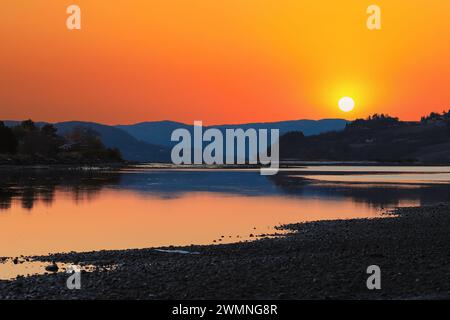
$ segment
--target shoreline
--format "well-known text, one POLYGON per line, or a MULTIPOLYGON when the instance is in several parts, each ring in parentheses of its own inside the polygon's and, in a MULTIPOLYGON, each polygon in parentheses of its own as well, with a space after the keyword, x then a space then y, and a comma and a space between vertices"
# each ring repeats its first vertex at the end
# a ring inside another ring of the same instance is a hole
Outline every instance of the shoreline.
POLYGON ((0 169, 70 169, 88 167, 111 168, 118 168, 135 165, 134 163, 128 162, 87 162, 85 163, 69 163, 47 164, 42 164, 38 163, 34 164, 0 164, 0 169))
MULTIPOLYGON (((251 164, 247 163, 243 164, 184 164, 176 165, 171 162, 140 162, 128 160, 124 160, 120 162, 88 161, 82 162, 71 161, 63 162, 54 161, 50 162, 31 161, 22 163, 6 162, 0 162, 0 168, 39 168, 43 167, 48 168, 58 168, 91 166, 106 167, 133 166, 146 168, 165 169, 181 169, 185 168, 190 169, 237 169, 241 168, 258 169, 265 167, 258 164, 251 164)), ((394 161, 390 162, 386 161, 331 161, 327 160, 307 161, 297 160, 299 161, 287 160, 281 160, 279 163, 279 168, 291 168, 313 166, 341 166, 364 167, 442 167, 450 167, 450 162, 412 162, 394 161)))
POLYGON ((291 231, 285 236, 230 244, 103 251, 80 253, 63 253, 34 257, 39 260, 94 265, 99 267, 92 272, 82 272, 82 289, 69 291, 66 287, 67 273, 53 273, 20 278, 12 281, 0 281, 0 299, 264 299, 450 299, 450 211, 449 203, 425 207, 398 208, 383 218, 323 221, 292 224, 283 227, 291 231), (366 270, 369 265, 378 265, 381 270, 381 290, 368 290, 366 286, 367 275, 366 270), (183 254, 176 250, 186 251, 194 254, 183 254), (117 267, 105 270, 112 265, 117 267))

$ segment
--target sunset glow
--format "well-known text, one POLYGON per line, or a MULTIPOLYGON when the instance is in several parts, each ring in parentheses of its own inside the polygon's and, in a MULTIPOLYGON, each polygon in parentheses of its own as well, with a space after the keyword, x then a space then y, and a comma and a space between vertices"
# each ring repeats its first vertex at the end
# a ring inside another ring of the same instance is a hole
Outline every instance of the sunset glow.
POLYGON ((343 96, 351 96, 361 107, 346 115, 351 118, 365 117, 376 112, 387 113, 405 120, 418 119, 424 114, 449 108, 450 63, 449 20, 450 4, 449 0, 434 0, 432 5, 426 0, 397 1, 378 0, 382 15, 382 30, 367 30, 366 23, 368 2, 363 0, 324 1, 270 0, 191 1, 179 0, 127 0, 99 1, 77 0, 82 12, 82 29, 70 31, 65 27, 66 9, 72 2, 53 0, 30 1, 4 0, 0 15, 0 30, 2 41, 0 72, 0 118, 54 121, 77 120, 96 121, 111 124, 168 119, 190 123, 194 120, 203 120, 205 124, 268 121, 307 118, 314 119, 344 116, 335 103, 343 96))

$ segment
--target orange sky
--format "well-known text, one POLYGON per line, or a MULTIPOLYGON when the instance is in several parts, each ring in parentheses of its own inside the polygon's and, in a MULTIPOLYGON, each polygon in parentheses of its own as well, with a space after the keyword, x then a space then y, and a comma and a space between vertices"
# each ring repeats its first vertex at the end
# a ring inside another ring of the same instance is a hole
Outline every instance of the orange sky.
POLYGON ((31 119, 48 121, 85 120, 114 124, 167 119, 188 122, 203 120, 206 124, 332 117, 354 118, 382 112, 408 119, 418 119, 421 115, 450 108, 450 0, 146 0, 2 0, 0 11, 0 119, 31 119), (66 30, 66 7, 75 2, 82 9, 82 31, 66 30), (366 27, 366 8, 372 3, 382 8, 382 31, 369 31, 366 27), (352 96, 356 103, 355 111, 345 114, 336 105, 341 96, 352 96))

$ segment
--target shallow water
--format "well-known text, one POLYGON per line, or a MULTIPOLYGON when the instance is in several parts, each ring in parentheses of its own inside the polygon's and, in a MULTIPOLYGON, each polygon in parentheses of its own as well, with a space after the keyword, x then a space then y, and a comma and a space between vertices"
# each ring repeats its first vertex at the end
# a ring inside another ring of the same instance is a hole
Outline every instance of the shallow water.
POLYGON ((377 217, 386 209, 397 206, 410 206, 450 200, 449 167, 385 167, 375 170, 371 167, 329 167, 328 171, 322 166, 284 170, 273 177, 262 176, 255 170, 159 170, 141 167, 109 172, 91 170, 77 171, 42 171, 0 173, 0 256, 37 255, 58 252, 137 248, 174 245, 225 243, 255 239, 256 235, 276 233, 274 227, 281 224, 304 221, 377 217), (424 183, 424 177, 431 174, 439 176, 439 184, 424 183), (364 179, 365 171, 370 174, 364 179), (373 173, 384 172, 380 176, 373 173), (408 178, 405 184, 405 172, 408 178))
MULTIPOLYGON (((19 277, 24 277, 51 273, 46 270, 46 267, 50 266, 53 263, 40 261, 29 259, 19 259, 19 262, 14 263, 12 258, 8 258, 3 261, 0 261, 0 280, 13 280, 19 277)), ((58 272, 66 272, 70 271, 70 274, 72 274, 73 270, 90 272, 94 271, 96 267, 92 265, 85 265, 81 266, 58 262, 58 272)), ((110 270, 114 267, 109 267, 110 270)))

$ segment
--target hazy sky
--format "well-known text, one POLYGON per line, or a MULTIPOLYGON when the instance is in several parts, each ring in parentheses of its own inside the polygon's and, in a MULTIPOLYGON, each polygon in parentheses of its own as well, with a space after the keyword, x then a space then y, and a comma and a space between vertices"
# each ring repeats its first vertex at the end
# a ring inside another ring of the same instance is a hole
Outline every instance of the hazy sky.
POLYGON ((376 112, 387 113, 406 119, 418 119, 421 115, 450 108, 450 0, 92 0, 1 0, 0 17, 0 119, 31 119, 48 121, 79 120, 97 121, 111 124, 168 119, 189 122, 202 119, 206 124, 281 120, 305 118, 362 117, 376 112), (69 31, 66 27, 66 8, 74 3, 81 7, 83 30, 69 31), (382 8, 382 31, 369 31, 366 26, 366 9, 373 3, 382 8), (345 114, 337 108, 338 98, 349 95, 357 102, 354 111, 345 114))

